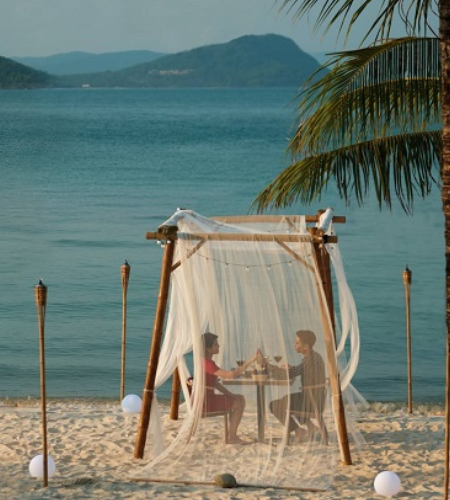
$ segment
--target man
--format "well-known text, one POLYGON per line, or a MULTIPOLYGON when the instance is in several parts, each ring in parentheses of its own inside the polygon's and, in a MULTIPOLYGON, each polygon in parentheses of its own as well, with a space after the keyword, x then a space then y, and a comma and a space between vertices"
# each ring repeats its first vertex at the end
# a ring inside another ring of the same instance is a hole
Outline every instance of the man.
POLYGON ((295 351, 303 356, 301 363, 286 370, 269 364, 269 371, 274 377, 287 376, 290 380, 300 375, 302 384, 300 392, 290 394, 269 403, 269 408, 273 415, 279 419, 282 424, 288 426, 288 437, 293 430, 295 432, 294 443, 298 443, 309 438, 319 429, 311 422, 310 417, 315 415, 316 407, 322 413, 325 402, 326 390, 326 379, 324 363, 322 357, 313 348, 316 341, 316 336, 311 330, 301 330, 296 332, 295 345, 295 351), (298 422, 302 425, 306 425, 307 430, 301 427, 298 422), (288 415, 287 412, 295 412, 288 415))

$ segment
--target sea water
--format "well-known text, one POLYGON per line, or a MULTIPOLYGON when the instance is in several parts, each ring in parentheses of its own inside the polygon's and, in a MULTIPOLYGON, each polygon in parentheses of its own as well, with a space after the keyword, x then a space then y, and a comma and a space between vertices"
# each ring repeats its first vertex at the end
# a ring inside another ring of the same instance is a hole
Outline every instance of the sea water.
MULTIPOLYGON (((131 266, 128 296, 125 393, 141 394, 147 366, 159 280, 162 250, 155 242, 145 240, 145 232, 154 230, 180 206, 208 215, 245 214, 256 196, 287 164, 285 153, 295 120, 295 89, 198 89, 104 90, 64 90, 0 91, 0 398, 39 395, 39 335, 33 287, 41 277, 48 288, 45 328, 46 381, 48 397, 119 398, 122 325, 122 289, 120 269, 126 258, 131 266)), ((405 299, 402 274, 407 264, 412 271, 411 311, 413 400, 438 402, 444 400, 445 336, 444 224, 439 191, 435 190, 428 199, 416 201, 414 215, 406 216, 398 206, 381 212, 373 194, 362 207, 342 203, 331 186, 310 208, 296 204, 284 212, 315 214, 318 208, 334 207, 336 214, 347 216, 347 223, 336 227, 347 275, 357 305, 361 334, 360 364, 353 383, 368 400, 405 401, 407 394, 405 299)), ((160 390, 161 397, 169 397, 169 384, 160 390)))

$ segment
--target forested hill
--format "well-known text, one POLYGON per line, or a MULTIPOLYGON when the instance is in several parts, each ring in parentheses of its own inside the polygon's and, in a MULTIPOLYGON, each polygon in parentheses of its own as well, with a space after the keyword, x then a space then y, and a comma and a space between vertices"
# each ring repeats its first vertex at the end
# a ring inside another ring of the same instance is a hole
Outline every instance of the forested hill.
POLYGON ((58 77, 57 84, 61 86, 122 87, 290 87, 297 87, 319 67, 319 63, 312 57, 300 49, 291 39, 276 35, 247 35, 224 44, 210 45, 162 57, 152 62, 137 65, 120 71, 58 77))
POLYGON ((205 46, 191 50, 161 57, 153 61, 139 64, 116 71, 107 71, 70 75, 51 75, 28 67, 9 59, 0 57, 0 88, 24 88, 57 87, 75 88, 102 87, 142 88, 157 87, 298 87, 314 72, 320 67, 319 63, 311 56, 300 49, 291 39, 274 34, 261 36, 249 35, 238 38, 227 43, 205 46))
POLYGON ((31 68, 7 58, 0 56, 0 89, 18 89, 41 88, 50 86, 52 83, 52 77, 46 73, 31 68))

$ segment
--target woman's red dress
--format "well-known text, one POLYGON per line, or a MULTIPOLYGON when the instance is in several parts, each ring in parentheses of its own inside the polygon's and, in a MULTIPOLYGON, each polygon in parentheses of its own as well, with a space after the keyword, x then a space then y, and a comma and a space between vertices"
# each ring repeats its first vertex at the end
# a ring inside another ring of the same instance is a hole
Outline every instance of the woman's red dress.
POLYGON ((213 389, 218 378, 215 374, 220 368, 210 359, 204 359, 205 383, 206 388, 205 392, 204 411, 209 412, 230 410, 233 406, 234 402, 234 398, 230 396, 222 394, 216 394, 213 389))

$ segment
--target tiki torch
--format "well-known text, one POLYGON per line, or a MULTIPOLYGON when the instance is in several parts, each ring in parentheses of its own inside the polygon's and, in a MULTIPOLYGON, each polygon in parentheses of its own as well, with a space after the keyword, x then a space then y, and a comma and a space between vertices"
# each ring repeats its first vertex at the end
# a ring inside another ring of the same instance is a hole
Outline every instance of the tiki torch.
POLYGON ((412 273, 407 265, 403 273, 403 280, 405 292, 406 306, 406 326, 407 348, 407 362, 408 384, 408 409, 409 413, 412 413, 412 379, 411 356, 411 333, 410 310, 410 297, 411 291, 412 273))
POLYGON ((43 486, 48 487, 48 465, 47 442, 46 402, 45 368, 44 332, 45 315, 46 311, 47 295, 47 287, 44 285, 42 280, 39 280, 39 284, 35 286, 35 299, 37 310, 39 329, 40 366, 40 379, 41 397, 42 419, 43 452, 43 486))
POLYGON ((127 294, 130 271, 130 266, 126 259, 125 262, 121 267, 122 286, 123 296, 122 339, 121 364, 121 377, 120 398, 121 402, 124 398, 125 394, 125 373, 126 331, 127 302, 127 294))

